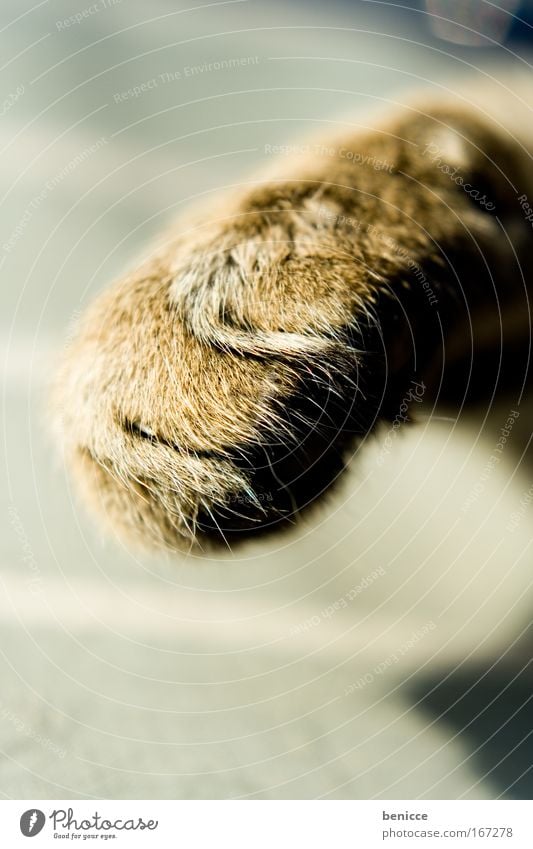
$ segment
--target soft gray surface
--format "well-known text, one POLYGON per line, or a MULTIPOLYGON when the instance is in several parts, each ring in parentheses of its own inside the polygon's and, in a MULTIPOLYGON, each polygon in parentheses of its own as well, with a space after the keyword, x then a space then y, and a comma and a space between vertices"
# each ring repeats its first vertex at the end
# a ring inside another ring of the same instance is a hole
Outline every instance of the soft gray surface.
POLYGON ((90 297, 135 257, 188 199, 246 179, 255 165, 268 159, 264 145, 290 141, 321 128, 355 125, 368 99, 393 96, 416 83, 454 80, 479 55, 428 38, 417 15, 385 18, 374 4, 335 5, 241 2, 191 9, 192 4, 119 2, 60 32, 55 23, 77 11, 68 2, 30 5, 4 1, 2 92, 26 89, 0 121, 3 245, 30 208, 22 234, 1 257, 1 357, 4 374, 0 629, 0 793, 12 798, 119 797, 129 798, 294 797, 480 798, 531 794, 527 740, 530 727, 527 623, 530 617, 531 512, 519 502, 530 486, 530 462, 518 459, 530 436, 524 412, 499 463, 477 488, 513 400, 503 400, 481 428, 486 409, 468 422, 422 415, 418 427, 400 433, 382 466, 377 460, 383 433, 359 453, 342 489, 295 535, 242 551, 222 562, 185 562, 132 556, 111 540, 105 543, 77 507, 45 432, 46 381, 54 353, 68 342, 69 324, 90 297), (258 63, 161 83, 137 97, 115 104, 114 95, 162 74, 223 59, 258 56, 258 63), (342 609, 322 614, 377 569, 378 577, 342 609), (104 142, 60 180, 55 176, 100 137, 104 142), (401 646, 428 622, 433 628, 401 655, 401 646), (31 204, 52 177, 54 186, 36 210, 31 204), (521 509, 518 526, 509 531, 510 514, 521 509))

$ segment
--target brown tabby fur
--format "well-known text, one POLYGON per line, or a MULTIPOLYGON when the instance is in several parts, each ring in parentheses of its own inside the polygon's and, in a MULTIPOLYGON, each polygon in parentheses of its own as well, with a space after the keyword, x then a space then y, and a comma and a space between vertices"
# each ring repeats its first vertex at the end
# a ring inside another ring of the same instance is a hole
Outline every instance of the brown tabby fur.
POLYGON ((531 279, 533 229, 519 200, 525 193, 533 206, 532 166, 528 148, 533 122, 516 86, 509 92, 496 84, 471 95, 467 102, 418 100, 365 119, 363 127, 342 137, 309 143, 316 153, 281 160, 279 171, 258 177, 244 190, 182 220, 144 264, 99 296, 84 316, 57 376, 54 397, 58 433, 66 458, 89 501, 112 528, 130 538, 172 549, 228 542, 289 523, 335 481, 347 457, 380 419, 391 418, 414 379, 431 397, 468 395, 479 362, 485 378, 490 355, 512 347, 530 327, 527 288, 531 279))

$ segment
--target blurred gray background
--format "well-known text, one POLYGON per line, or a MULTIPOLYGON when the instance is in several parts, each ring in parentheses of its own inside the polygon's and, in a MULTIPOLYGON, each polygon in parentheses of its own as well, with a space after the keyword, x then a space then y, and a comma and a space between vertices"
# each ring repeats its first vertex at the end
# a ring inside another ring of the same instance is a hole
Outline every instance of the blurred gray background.
POLYGON ((524 403, 497 465, 486 466, 517 398, 502 398, 466 416, 423 411, 416 426, 400 431, 383 463, 381 433, 359 453, 341 489, 294 534, 244 548, 217 561, 135 556, 101 535, 79 508, 47 430, 45 393, 55 358, 68 343, 74 321, 91 297, 141 256, 155 235, 192 200, 246 180, 269 159, 268 145, 297 142, 311 132, 356 128, 368 104, 393 101, 412 87, 459 88, 465 73, 479 68, 498 75, 504 66, 528 66, 531 4, 466 2, 478 33, 442 19, 442 3, 320 2, 137 2, 130 0, 4 2, 0 22, 1 273, 0 358, 3 378, 0 585, 0 794, 6 798, 530 798, 533 787, 531 748, 531 544, 533 520, 529 417, 524 403))

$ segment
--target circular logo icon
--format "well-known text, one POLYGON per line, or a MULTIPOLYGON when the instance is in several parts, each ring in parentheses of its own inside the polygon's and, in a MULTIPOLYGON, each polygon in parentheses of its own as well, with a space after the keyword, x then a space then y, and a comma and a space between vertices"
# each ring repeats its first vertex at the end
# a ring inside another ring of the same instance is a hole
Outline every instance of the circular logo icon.
POLYGON ((20 819, 20 829, 23 835, 27 837, 32 837, 40 833, 45 824, 46 818, 44 813, 38 809, 30 809, 23 813, 20 819))

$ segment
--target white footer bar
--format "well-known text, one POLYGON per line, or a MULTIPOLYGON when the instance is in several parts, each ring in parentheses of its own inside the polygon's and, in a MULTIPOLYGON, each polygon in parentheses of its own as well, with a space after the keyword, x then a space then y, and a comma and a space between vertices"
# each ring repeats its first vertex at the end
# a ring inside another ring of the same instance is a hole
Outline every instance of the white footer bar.
POLYGON ((167 801, 155 800, 49 801, 9 801, 0 802, 0 845, 11 848, 20 846, 49 847, 76 843, 80 845, 128 847, 171 847, 233 849, 285 849, 289 847, 304 847, 308 849, 360 849, 388 846, 403 847, 435 847, 486 846, 522 849, 533 847, 532 804, 526 801, 274 801, 167 801))

